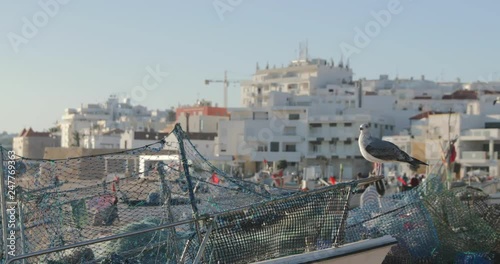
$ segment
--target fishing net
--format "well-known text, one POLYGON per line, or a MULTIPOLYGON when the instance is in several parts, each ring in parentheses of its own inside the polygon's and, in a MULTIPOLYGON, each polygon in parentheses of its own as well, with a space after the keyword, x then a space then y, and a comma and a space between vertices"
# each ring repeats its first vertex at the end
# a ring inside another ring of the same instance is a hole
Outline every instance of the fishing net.
POLYGON ((137 149, 71 157, 67 152, 58 153, 62 158, 35 160, 17 156, 8 150, 1 148, 3 181, 2 222, 2 260, 18 263, 192 263, 198 260, 204 263, 247 263, 340 246, 352 242, 389 235, 397 239, 398 243, 386 256, 385 263, 491 263, 500 251, 500 208, 487 203, 487 196, 479 190, 468 187, 446 189, 437 173, 415 188, 380 197, 380 182, 362 191, 361 206, 349 209, 350 198, 360 192, 358 182, 343 183, 307 192, 286 190, 235 178, 209 162, 201 155, 180 126, 176 126, 169 136, 154 143, 137 149))
POLYGON ((414 188, 382 197, 373 194, 375 187, 370 185, 365 191, 365 196, 360 199, 364 202, 360 207, 351 210, 347 222, 346 235, 349 243, 362 239, 379 237, 385 235, 390 235, 397 239, 398 244, 392 248, 383 263, 493 263, 499 259, 500 247, 500 207, 487 204, 487 195, 477 189, 464 186, 459 188, 447 188, 441 180, 441 175, 432 175, 424 183, 414 188))
POLYGON ((157 142, 137 149, 89 156, 69 157, 67 153, 61 153, 67 158, 35 160, 17 156, 6 149, 2 149, 4 189, 13 191, 4 195, 6 208, 11 206, 13 215, 2 215, 2 219, 14 219, 13 225, 3 221, 7 237, 13 232, 13 239, 7 241, 7 246, 12 244, 2 256, 4 260, 16 258, 14 263, 118 263, 125 259, 130 263, 191 263, 198 257, 232 263, 256 259, 252 252, 267 252, 259 258, 290 254, 343 243, 340 230, 347 216, 347 201, 352 184, 341 185, 315 193, 305 194, 241 180, 228 175, 207 161, 196 149, 179 125, 168 136, 157 142), (201 243, 205 238, 206 252, 199 254, 201 243), (207 232, 207 228, 214 225, 213 232, 207 232), (309 230, 309 225, 314 225, 314 230, 309 230), (279 241, 282 233, 285 240, 279 241), (260 250, 264 242, 265 250, 260 250))

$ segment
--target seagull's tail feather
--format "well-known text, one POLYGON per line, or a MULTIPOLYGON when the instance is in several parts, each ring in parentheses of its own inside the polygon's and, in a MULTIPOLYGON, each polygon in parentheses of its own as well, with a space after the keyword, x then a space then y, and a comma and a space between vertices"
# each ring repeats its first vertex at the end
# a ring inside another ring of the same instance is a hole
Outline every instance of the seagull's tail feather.
POLYGON ((423 165, 428 166, 428 164, 413 157, 410 157, 413 159, 407 163, 409 163, 413 166, 418 167, 419 165, 423 165))

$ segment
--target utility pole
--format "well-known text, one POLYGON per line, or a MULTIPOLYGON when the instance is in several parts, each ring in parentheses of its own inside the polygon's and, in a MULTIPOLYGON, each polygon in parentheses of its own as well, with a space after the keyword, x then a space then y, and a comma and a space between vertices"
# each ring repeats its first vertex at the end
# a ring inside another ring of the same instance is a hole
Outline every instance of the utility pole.
POLYGON ((224 108, 227 108, 228 104, 228 85, 227 74, 227 70, 225 70, 224 73, 224 108))
POLYGON ((451 107, 449 111, 448 126, 448 142, 447 161, 447 181, 448 189, 451 189, 451 150, 452 146, 451 135, 451 116, 452 110, 451 107))

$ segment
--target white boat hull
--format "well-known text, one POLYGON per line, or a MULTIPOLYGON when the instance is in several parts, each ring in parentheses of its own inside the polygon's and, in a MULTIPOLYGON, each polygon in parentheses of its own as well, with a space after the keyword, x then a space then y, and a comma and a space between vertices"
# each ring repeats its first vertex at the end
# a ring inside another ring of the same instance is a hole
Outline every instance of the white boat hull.
POLYGON ((356 264, 360 263, 365 264, 378 264, 382 263, 388 253, 393 246, 397 244, 397 240, 389 235, 374 239, 370 239, 343 245, 337 248, 331 248, 300 254, 259 262, 260 264, 299 263, 321 263, 328 264, 326 263, 345 264, 356 264))

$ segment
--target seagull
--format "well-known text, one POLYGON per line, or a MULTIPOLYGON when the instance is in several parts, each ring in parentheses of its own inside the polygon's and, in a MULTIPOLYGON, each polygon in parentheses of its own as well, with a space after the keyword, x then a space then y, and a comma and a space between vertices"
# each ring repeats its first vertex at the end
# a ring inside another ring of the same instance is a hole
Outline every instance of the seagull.
POLYGON ((497 105, 495 104, 500 103, 500 97, 497 97, 496 100, 493 101, 493 105, 497 105))
POLYGON ((419 167, 419 165, 429 165, 417 159, 412 157, 403 151, 393 143, 376 138, 371 136, 369 130, 369 126, 366 124, 362 124, 360 127, 360 135, 358 141, 359 146, 361 154, 365 159, 378 165, 382 163, 395 162, 407 163, 411 165, 415 169, 419 167))

